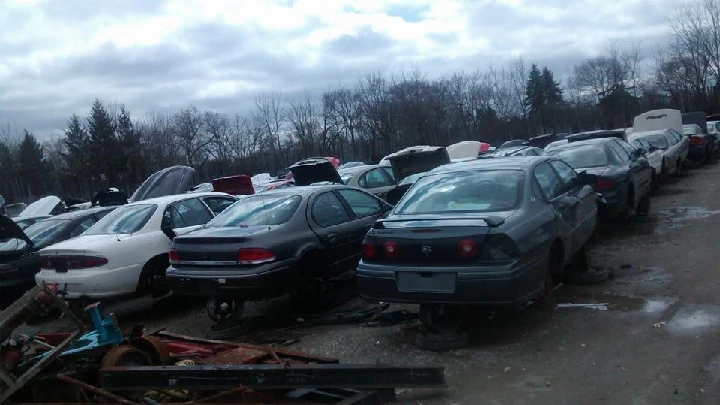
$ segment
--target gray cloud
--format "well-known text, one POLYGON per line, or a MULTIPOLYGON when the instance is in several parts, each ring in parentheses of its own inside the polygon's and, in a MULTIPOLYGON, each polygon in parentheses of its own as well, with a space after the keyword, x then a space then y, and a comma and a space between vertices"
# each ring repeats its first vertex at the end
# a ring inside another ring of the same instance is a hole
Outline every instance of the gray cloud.
POLYGON ((233 114, 248 112, 259 92, 282 91, 285 99, 316 95, 339 84, 353 85, 365 74, 380 71, 390 73, 417 66, 431 77, 501 65, 517 56, 546 65, 562 77, 570 74, 573 66, 586 58, 602 53, 613 39, 622 47, 641 41, 643 53, 649 56, 668 39, 667 14, 671 0, 649 0, 591 6, 565 0, 542 1, 543 10, 533 10, 531 3, 514 7, 498 2, 465 1, 456 21, 467 23, 467 31, 461 25, 426 30, 423 41, 397 39, 424 27, 424 19, 434 17, 428 6, 411 4, 388 6, 384 14, 408 25, 400 27, 378 25, 376 16, 351 24, 362 10, 349 5, 341 8, 342 17, 313 15, 275 31, 256 21, 241 22, 234 25, 215 19, 183 17, 181 28, 166 39, 128 46, 115 37, 103 43, 92 42, 97 30, 115 22, 137 21, 168 12, 164 3, 139 0, 105 2, 101 5, 79 0, 47 1, 31 8, 0 8, 0 22, 6 29, 19 35, 0 37, 0 53, 6 57, 0 61, 0 124, 13 123, 46 136, 60 131, 72 113, 86 115, 94 98, 125 103, 136 117, 151 111, 170 112, 189 104, 233 114), (483 38, 488 45, 475 47, 467 42, 483 38), (60 52, 61 47, 71 39, 74 45, 60 52))

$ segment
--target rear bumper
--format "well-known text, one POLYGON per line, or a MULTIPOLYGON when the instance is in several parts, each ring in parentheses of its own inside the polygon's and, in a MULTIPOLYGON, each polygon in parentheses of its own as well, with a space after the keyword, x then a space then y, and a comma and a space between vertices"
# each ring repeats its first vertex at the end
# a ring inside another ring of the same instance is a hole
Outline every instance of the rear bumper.
POLYGON ((60 290, 64 291, 66 299, 80 299, 84 298, 99 299, 116 297, 131 294, 136 292, 143 264, 135 264, 127 266, 114 268, 105 267, 77 270, 71 270, 66 273, 59 273, 53 270, 42 270, 34 277, 38 285, 43 282, 57 284, 60 290))
POLYGON ((601 198, 598 199, 598 215, 605 218, 614 218, 620 216, 624 211, 626 203, 626 193, 624 193, 619 188, 605 192, 601 192, 601 198))
POLYGON ((170 266, 166 273, 166 279, 169 286, 175 293, 182 295, 211 297, 215 296, 236 297, 246 300, 262 300, 270 298, 286 293, 294 287, 296 279, 296 260, 292 259, 279 262, 265 264, 250 268, 184 268, 177 268, 170 266))
POLYGON ((532 299, 541 291, 548 262, 542 258, 544 254, 522 264, 515 263, 504 266, 469 267, 414 267, 416 268, 365 263, 361 261, 357 268, 357 279, 360 295, 365 298, 385 302, 410 303, 463 304, 491 307, 514 306, 532 299), (415 275, 422 274, 428 277, 454 275, 454 282, 451 290, 436 291, 420 288, 416 288, 401 281, 405 274, 415 275))

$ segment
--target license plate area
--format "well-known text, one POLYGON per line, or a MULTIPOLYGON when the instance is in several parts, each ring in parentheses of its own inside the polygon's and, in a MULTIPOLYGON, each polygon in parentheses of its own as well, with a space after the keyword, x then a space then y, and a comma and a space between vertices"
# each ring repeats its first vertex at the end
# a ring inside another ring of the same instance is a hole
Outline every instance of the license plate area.
POLYGON ((400 292, 421 292, 444 293, 455 293, 456 273, 440 273, 418 272, 398 272, 396 275, 397 287, 400 292))

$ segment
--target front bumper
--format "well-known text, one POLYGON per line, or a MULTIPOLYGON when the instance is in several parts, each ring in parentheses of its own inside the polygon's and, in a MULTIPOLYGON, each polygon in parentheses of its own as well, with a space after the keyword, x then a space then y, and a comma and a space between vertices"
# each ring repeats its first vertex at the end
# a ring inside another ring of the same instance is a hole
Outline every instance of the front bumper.
POLYGON ((357 268, 357 279, 360 295, 365 298, 385 302, 412 303, 462 304, 492 307, 515 306, 534 298, 542 289, 547 263, 543 255, 522 264, 516 262, 507 265, 475 267, 428 267, 394 266, 383 264, 371 264, 361 261, 357 268), (423 277, 432 281, 422 281, 423 277))
POLYGON ((282 261, 264 264, 253 267, 242 268, 238 267, 226 268, 209 268, 187 267, 177 268, 171 265, 166 272, 166 279, 169 286, 176 294, 182 295, 208 297, 219 296, 231 298, 236 297, 252 301, 265 300, 291 291, 295 285, 297 280, 296 267, 297 259, 291 259, 282 261))

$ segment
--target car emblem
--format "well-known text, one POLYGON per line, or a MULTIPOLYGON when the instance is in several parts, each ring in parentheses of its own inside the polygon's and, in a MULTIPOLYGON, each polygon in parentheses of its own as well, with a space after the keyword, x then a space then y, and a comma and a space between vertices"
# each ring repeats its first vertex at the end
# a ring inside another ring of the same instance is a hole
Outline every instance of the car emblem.
POLYGON ((427 256, 432 253, 432 249, 430 246, 426 245, 425 245, 421 247, 421 252, 427 256))

